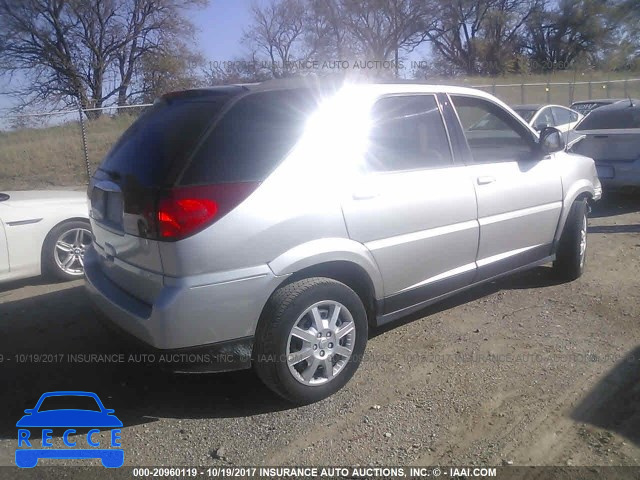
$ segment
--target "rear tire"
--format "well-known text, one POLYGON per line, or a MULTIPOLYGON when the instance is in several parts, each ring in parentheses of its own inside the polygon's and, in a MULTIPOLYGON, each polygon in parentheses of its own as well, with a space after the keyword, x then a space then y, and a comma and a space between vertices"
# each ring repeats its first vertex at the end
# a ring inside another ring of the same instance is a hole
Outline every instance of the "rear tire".
POLYGON ((577 279, 583 274, 586 261, 587 239, 587 218, 588 208, 586 200, 577 200, 572 205, 562 234, 559 242, 556 254, 556 259, 553 264, 555 272, 560 279, 567 281, 572 281, 577 279))
POLYGON ((367 316, 363 303, 357 294, 345 284, 328 278, 316 277, 297 281, 282 287, 273 294, 266 306, 257 328, 253 357, 255 371, 261 380, 272 390, 285 399, 296 404, 308 404, 324 399, 341 389, 350 379, 358 368, 367 343, 368 329, 367 316))
POLYGON ((42 252, 42 271, 45 276, 64 281, 74 280, 84 277, 84 253, 87 247, 91 242, 90 222, 81 220, 71 220, 60 223, 50 231, 44 242, 42 252))

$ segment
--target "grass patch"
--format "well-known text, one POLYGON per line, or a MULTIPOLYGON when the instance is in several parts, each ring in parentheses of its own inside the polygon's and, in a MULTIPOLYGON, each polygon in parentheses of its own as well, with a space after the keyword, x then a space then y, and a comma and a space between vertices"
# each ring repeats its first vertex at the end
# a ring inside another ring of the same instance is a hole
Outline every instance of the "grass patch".
MULTIPOLYGON (((79 121, 72 121, 64 124, 45 128, 25 128, 7 132, 0 132, 0 190, 32 189, 83 185, 87 183, 86 165, 83 152, 81 127, 79 121)), ((88 152, 91 170, 94 170, 111 147, 124 131, 136 118, 132 115, 118 115, 113 117, 105 116, 85 123, 86 129, 88 152)))

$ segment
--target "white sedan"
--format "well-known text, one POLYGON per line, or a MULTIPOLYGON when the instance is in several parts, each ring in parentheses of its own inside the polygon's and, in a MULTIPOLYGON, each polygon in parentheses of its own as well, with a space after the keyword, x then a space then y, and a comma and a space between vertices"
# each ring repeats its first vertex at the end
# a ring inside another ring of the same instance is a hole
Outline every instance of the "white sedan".
POLYGON ((512 107, 514 111, 520 115, 526 122, 538 131, 540 131, 547 127, 553 127, 563 132, 567 132, 575 127, 579 121, 583 118, 583 115, 572 109, 558 105, 545 105, 531 104, 529 105, 517 105, 512 107))
POLYGON ((91 242, 92 237, 88 217, 88 205, 86 193, 82 191, 9 191, 0 194, 0 282, 25 278, 45 274, 49 274, 61 280, 69 280, 82 277, 84 270, 83 257, 86 248, 91 242))

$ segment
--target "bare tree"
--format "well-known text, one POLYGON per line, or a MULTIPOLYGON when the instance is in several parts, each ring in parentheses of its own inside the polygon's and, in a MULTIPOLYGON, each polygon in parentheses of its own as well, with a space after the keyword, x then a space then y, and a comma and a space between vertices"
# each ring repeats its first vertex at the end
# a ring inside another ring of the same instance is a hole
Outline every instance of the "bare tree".
POLYGON ((353 40, 360 54, 367 59, 382 61, 394 60, 397 66, 399 62, 399 54, 401 50, 409 53, 426 40, 427 32, 432 29, 434 20, 437 16, 438 3, 422 0, 365 0, 361 1, 345 0, 340 0, 338 4, 342 24, 349 38, 353 40))
POLYGON ((598 61, 598 55, 607 47, 612 31, 611 26, 607 25, 609 15, 608 6, 603 0, 561 0, 556 4, 544 5, 548 8, 538 8, 527 23, 527 35, 524 47, 537 71, 547 71, 555 69, 568 69, 578 59, 587 57, 592 65, 598 61))
POLYGON ((306 24, 309 18, 307 14, 305 0, 273 0, 265 6, 254 4, 251 9, 253 23, 251 27, 245 31, 243 41, 261 55, 264 55, 269 62, 272 76, 276 78, 290 75, 296 71, 296 62, 308 59, 313 52, 308 49, 308 45, 305 41, 306 24))
POLYGON ((469 75, 488 73, 493 74, 504 73, 507 59, 512 58, 518 53, 520 35, 528 18, 533 14, 537 1, 533 0, 522 1, 512 0, 439 0, 440 8, 438 18, 428 34, 436 59, 450 66, 452 74, 461 73, 469 75))
POLYGON ((130 90, 139 71, 138 67, 144 55, 166 51, 173 40, 185 37, 193 28, 182 14, 185 7, 207 4, 204 0, 0 0, 0 63, 6 75, 21 74, 26 80, 18 92, 31 103, 38 102, 72 104, 77 102, 86 107, 100 107, 116 96, 120 105, 137 93, 130 90))

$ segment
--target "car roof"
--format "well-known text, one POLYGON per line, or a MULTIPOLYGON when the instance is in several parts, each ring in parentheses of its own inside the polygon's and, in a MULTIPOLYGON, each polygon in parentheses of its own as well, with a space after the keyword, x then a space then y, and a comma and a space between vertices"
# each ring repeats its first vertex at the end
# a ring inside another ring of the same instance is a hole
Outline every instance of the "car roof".
POLYGON ((366 94, 373 94, 377 95, 397 93, 444 93, 464 95, 472 95, 492 99, 496 98, 481 89, 451 85, 431 84, 413 81, 369 79, 355 77, 351 79, 343 77, 316 77, 311 75, 307 77, 297 77, 269 80, 261 83, 235 84, 231 85, 203 87, 173 92, 164 95, 163 98, 169 98, 175 96, 201 96, 223 94, 234 94, 280 90, 307 89, 335 89, 345 86, 356 89, 366 94))
POLYGON ((636 109, 640 110, 640 101, 633 99, 626 99, 626 101, 621 101, 600 107, 593 111, 604 112, 619 111, 623 111, 627 109, 636 109))
POLYGON ((536 110, 540 109, 544 106, 546 106, 543 104, 522 104, 518 105, 515 105, 511 107, 514 109, 519 109, 536 110))
POLYGON ((614 103, 623 101, 629 99, 623 98, 617 98, 611 99, 596 99, 577 101, 573 101, 572 105, 586 104, 595 103, 612 104, 614 103))

